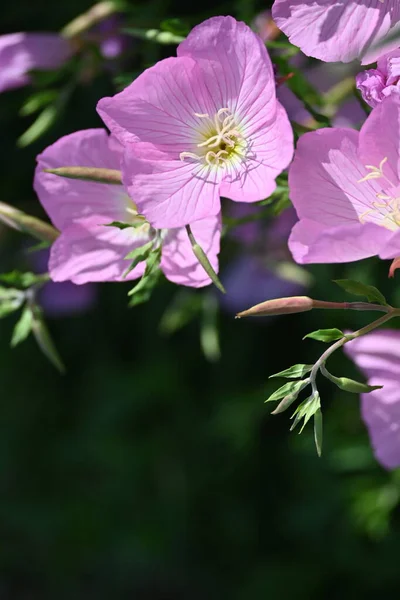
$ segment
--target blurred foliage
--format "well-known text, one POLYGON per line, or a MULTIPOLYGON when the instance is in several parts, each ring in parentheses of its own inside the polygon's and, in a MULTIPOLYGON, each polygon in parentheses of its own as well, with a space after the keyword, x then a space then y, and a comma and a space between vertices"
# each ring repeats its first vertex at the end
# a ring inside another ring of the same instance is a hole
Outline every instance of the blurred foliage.
MULTIPOLYGON (((322 328, 356 329, 369 321, 364 314, 312 312, 282 318, 236 321, 231 314, 218 310, 219 292, 182 291, 164 282, 148 303, 127 309, 127 285, 100 285, 95 309, 83 315, 50 321, 49 326, 69 370, 61 377, 41 356, 31 338, 11 352, 8 346, 17 317, 0 320, 0 540, 0 600, 86 599, 185 600, 228 598, 232 600, 321 600, 375 599, 378 593, 397 593, 399 581, 398 556, 400 550, 399 473, 385 473, 375 462, 360 415, 358 398, 321 380, 321 397, 325 412, 324 452, 321 460, 316 456, 311 432, 289 434, 287 415, 270 416, 264 401, 277 385, 268 376, 298 362, 312 362, 321 353, 318 342, 302 339, 307 332, 322 328)), ((62 135, 83 128, 102 126, 95 110, 96 102, 174 49, 145 39, 136 41, 135 52, 125 72, 101 72, 89 83, 71 88, 67 104, 43 136, 22 150, 16 143, 33 119, 27 88, 0 95, 2 200, 38 216, 44 216, 31 187, 36 154, 62 135)), ((250 22, 266 5, 259 0, 189 3, 178 0, 136 0, 127 4, 136 29, 151 28, 182 35, 182 22, 191 26, 214 14, 230 14, 250 22)), ((2 6, 2 32, 58 30, 92 4, 89 0, 62 0, 55 6, 44 0, 15 0, 2 6)), ((346 293, 330 281, 349 277, 378 287, 393 305, 400 305, 400 291, 387 277, 388 264, 374 259, 349 265, 316 266, 309 269, 315 280, 310 296, 335 301, 347 300, 346 293)), ((26 267, 22 235, 0 227, 0 271, 26 267)), ((360 379, 355 367, 338 352, 330 359, 333 372, 360 379)), ((294 92, 299 80, 291 79, 294 92)))

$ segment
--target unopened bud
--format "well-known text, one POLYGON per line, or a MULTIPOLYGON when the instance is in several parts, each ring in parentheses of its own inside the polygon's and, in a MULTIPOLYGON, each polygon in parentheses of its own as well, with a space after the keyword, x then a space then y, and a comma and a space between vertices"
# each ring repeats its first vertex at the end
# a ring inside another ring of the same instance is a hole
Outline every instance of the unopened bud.
POLYGON ((49 224, 35 217, 29 215, 5 203, 0 202, 0 222, 2 222, 8 226, 21 232, 29 234, 41 241, 52 243, 56 240, 59 235, 59 231, 49 224))
POLYGON ((120 6, 117 2, 110 0, 105 0, 94 5, 86 12, 77 17, 67 25, 64 28, 61 33, 64 37, 69 38, 80 35, 111 15, 119 10, 120 6))
POLYGON ((309 297, 303 296, 280 298, 266 301, 256 305, 244 311, 237 313, 236 318, 251 316, 270 316, 304 312, 312 310, 315 306, 315 301, 309 297))
POLYGON ((86 181, 117 185, 122 185, 122 175, 119 170, 102 168, 75 166, 67 166, 53 169, 44 169, 44 172, 67 178, 76 179, 86 181))
POLYGON ((389 272, 389 277, 392 278, 394 277, 395 272, 399 267, 400 269, 400 257, 398 257, 394 259, 390 267, 389 272))

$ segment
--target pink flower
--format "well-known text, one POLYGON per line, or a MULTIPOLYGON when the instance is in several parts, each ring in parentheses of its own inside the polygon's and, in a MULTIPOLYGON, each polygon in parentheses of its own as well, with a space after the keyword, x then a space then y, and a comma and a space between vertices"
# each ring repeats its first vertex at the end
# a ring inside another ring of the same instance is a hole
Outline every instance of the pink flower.
MULTIPOLYGON (((43 152, 38 158, 34 186, 40 200, 55 226, 62 232, 52 247, 49 264, 49 272, 54 281, 71 281, 78 284, 94 281, 122 281, 131 261, 124 259, 128 253, 152 240, 157 244, 162 244, 161 268, 168 279, 178 284, 196 287, 207 285, 211 282, 194 255, 185 229, 155 230, 137 213, 136 207, 122 186, 95 183, 63 178, 44 172, 43 169, 64 166, 93 166, 114 169, 120 169, 121 147, 100 128, 76 132, 62 138, 43 152), (121 229, 105 226, 113 221, 136 224, 135 228, 121 229)), ((213 267, 217 272, 220 231, 220 221, 218 217, 210 217, 192 224, 193 235, 206 253, 213 267)), ((143 274, 145 265, 142 261, 127 276, 127 280, 138 278, 143 274)))
POLYGON ((48 70, 55 69, 62 65, 69 57, 71 50, 67 41, 58 34, 46 33, 17 33, 0 36, 0 93, 9 89, 20 87, 30 82, 29 71, 34 69, 41 70, 48 70))
POLYGON ((400 331, 392 330, 386 330, 371 333, 348 343, 344 347, 346 352, 368 379, 369 385, 382 385, 383 388, 361 395, 362 411, 362 417, 367 426, 376 458, 386 469, 393 469, 400 466, 400 331))
POLYGON ((98 105, 99 113, 111 131, 126 147, 122 169, 126 187, 142 213, 154 227, 177 227, 220 212, 220 195, 239 201, 254 202, 269 196, 275 188, 275 177, 288 165, 293 153, 292 131, 285 112, 276 99, 273 69, 265 47, 260 38, 245 25, 229 17, 215 17, 197 26, 178 48, 178 57, 165 59, 144 72, 126 89, 112 98, 103 98, 98 105))
MULTIPOLYGON (((399 25, 400 17, 400 5, 398 0, 275 0, 272 10, 273 17, 277 25, 289 38, 292 43, 300 48, 305 54, 327 62, 341 61, 348 62, 361 57, 363 64, 368 64, 374 61, 383 51, 378 46, 387 35, 392 35, 399 25)), ((388 46, 387 51, 398 45, 398 41, 388 46)))
POLYGON ((360 73, 356 77, 356 84, 361 93, 363 98, 370 106, 375 107, 384 99, 392 94, 400 94, 400 48, 379 58, 377 62, 377 69, 370 69, 360 73))
POLYGON ((322 263, 349 262, 375 255, 385 259, 400 256, 400 96, 392 96, 372 111, 360 132, 343 128, 328 128, 305 134, 300 139, 289 174, 290 196, 300 220, 293 228, 289 241, 289 246, 295 260, 300 263, 322 263))

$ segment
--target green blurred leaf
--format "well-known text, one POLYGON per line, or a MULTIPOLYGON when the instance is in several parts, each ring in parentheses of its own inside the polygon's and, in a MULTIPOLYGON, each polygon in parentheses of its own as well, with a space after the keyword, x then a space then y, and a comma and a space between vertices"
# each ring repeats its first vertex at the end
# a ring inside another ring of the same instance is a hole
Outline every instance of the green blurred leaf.
POLYGON ((160 27, 161 30, 169 32, 177 36, 181 36, 185 37, 189 34, 190 30, 190 26, 182 20, 178 18, 170 18, 161 22, 160 27))
POLYGON ((30 308, 27 304, 23 310, 20 318, 16 324, 14 328, 11 340, 11 347, 13 348, 26 339, 30 333, 32 329, 33 319, 33 315, 30 308))
POLYGON ((20 290, 12 288, 7 288, 0 286, 0 318, 4 317, 17 310, 20 308, 25 300, 25 294, 20 290))
POLYGON ((28 288, 36 284, 41 283, 47 282, 49 279, 49 274, 43 274, 39 275, 29 272, 25 272, 25 273, 16 270, 4 274, 0 274, 0 281, 17 287, 24 288, 28 288))
POLYGON ((42 310, 38 305, 34 305, 29 308, 31 308, 32 316, 32 326, 31 326, 33 334, 39 346, 43 353, 54 366, 58 369, 61 374, 65 373, 65 368, 63 363, 52 339, 43 318, 42 310))
POLYGON ((171 303, 167 308, 162 317, 159 326, 160 332, 165 335, 169 335, 174 333, 188 324, 193 319, 200 314, 203 304, 202 294, 200 292, 196 292, 182 289, 174 297, 171 303))
POLYGON ((135 37, 142 39, 149 40, 156 43, 169 45, 173 45, 181 43, 185 38, 185 37, 181 35, 177 35, 168 31, 163 31, 156 29, 148 29, 148 30, 132 28, 124 28, 122 32, 135 37))
POLYGON ((357 281, 349 279, 344 279, 340 280, 334 280, 334 282, 342 288, 349 293, 354 295, 366 297, 368 302, 381 304, 387 306, 388 304, 386 299, 382 293, 375 287, 370 285, 367 285, 357 281))
POLYGON ((28 146, 39 138, 50 129, 57 119, 59 115, 59 108, 55 105, 50 105, 43 110, 32 124, 20 137, 17 141, 17 145, 22 148, 28 146))
POLYGON ((310 333, 306 335, 303 339, 310 338, 318 341, 327 342, 335 341, 344 337, 344 333, 335 327, 330 329, 320 329, 310 333))
POLYGON ((23 105, 20 110, 20 116, 28 116, 33 114, 47 105, 53 102, 57 99, 59 92, 56 90, 46 89, 48 90, 41 90, 31 95, 23 105))
POLYGON ((302 377, 313 369, 313 365, 303 364, 297 364, 285 370, 275 374, 269 376, 269 378, 276 378, 280 377, 285 378, 298 378, 302 377))

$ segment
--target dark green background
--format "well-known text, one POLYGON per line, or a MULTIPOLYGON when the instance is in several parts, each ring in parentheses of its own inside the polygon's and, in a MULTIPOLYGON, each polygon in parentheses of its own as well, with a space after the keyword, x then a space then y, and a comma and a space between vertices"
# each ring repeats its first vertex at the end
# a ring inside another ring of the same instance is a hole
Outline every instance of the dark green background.
MULTIPOLYGON (((101 285, 95 310, 86 315, 50 321, 50 328, 69 371, 60 377, 41 355, 32 339, 14 351, 8 349, 14 318, 0 321, 0 600, 72 599, 237 600, 328 600, 372 599, 384 594, 399 594, 400 524, 397 503, 400 490, 400 476, 383 471, 374 460, 360 416, 358 397, 336 391, 329 383, 320 382, 325 421, 324 455, 317 459, 309 426, 301 436, 289 432, 289 415, 271 416, 264 400, 277 384, 268 383, 268 375, 297 362, 313 362, 322 350, 320 343, 301 340, 305 333, 320 327, 354 328, 367 322, 368 316, 314 313, 272 320, 236 321, 222 310, 219 319, 222 359, 212 364, 204 358, 199 341, 199 319, 171 337, 159 334, 159 321, 178 288, 163 283, 147 305, 127 310, 126 285, 101 285)), ((18 109, 29 94, 28 88, 0 95, 0 130, 1 200, 41 215, 31 184, 36 154, 60 136, 78 129, 102 125, 94 109, 98 99, 115 91, 110 76, 105 74, 73 94, 67 113, 45 137, 26 149, 16 149, 16 140, 31 120, 18 117, 18 109)), ((1 32, 57 30, 91 4, 80 1, 15 0, 2 5, 1 32)), ((189 3, 177 0, 152 0, 134 4, 138 22, 156 28, 165 17, 186 17, 192 25, 213 14, 229 14, 249 20, 264 7, 261 2, 189 3)), ((393 303, 400 300, 395 284, 386 280, 388 264, 373 260, 348 266, 312 267, 315 284, 310 294, 321 299, 349 299, 329 281, 347 276, 378 285, 393 303)), ((3 270, 20 265, 20 235, 0 230, 0 262, 3 270)), ((132 73, 166 55, 171 49, 139 42, 132 73)), ((343 356, 332 358, 332 372, 356 377, 357 371, 343 356)), ((224 251, 223 262, 229 261, 229 253, 224 251)))

